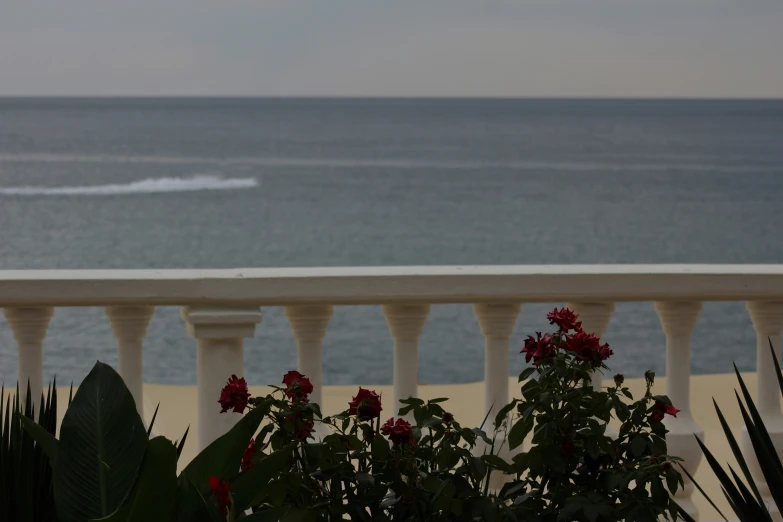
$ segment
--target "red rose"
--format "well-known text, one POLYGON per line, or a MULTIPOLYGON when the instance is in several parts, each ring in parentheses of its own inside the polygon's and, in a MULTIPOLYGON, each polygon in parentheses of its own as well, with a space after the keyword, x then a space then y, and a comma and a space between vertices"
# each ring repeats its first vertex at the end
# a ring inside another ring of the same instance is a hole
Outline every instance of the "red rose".
POLYGON ((306 398, 306 396, 313 392, 313 385, 309 379, 297 371, 292 370, 287 372, 282 381, 282 383, 286 385, 285 393, 290 398, 306 398))
POLYGON ((532 336, 528 336, 520 353, 525 353, 525 360, 528 364, 532 359, 534 366, 538 366, 543 360, 554 355, 555 349, 551 336, 547 335, 542 336, 540 332, 537 332, 537 338, 533 338, 532 336))
POLYGON ((220 515, 224 518, 227 516, 227 510, 231 505, 231 500, 229 491, 230 487, 229 483, 214 476, 208 476, 210 490, 211 489, 213 491, 217 504, 217 509, 220 515))
POLYGON ((390 418, 381 428, 381 433, 389 437, 394 444, 403 444, 413 442, 413 434, 411 425, 406 421, 402 419, 398 419, 395 423, 393 418, 390 418))
POLYGON ((663 402, 657 401, 651 414, 651 422, 661 422, 666 414, 676 417, 680 410, 669 404, 663 402))
POLYGON ((607 359, 614 353, 607 344, 601 345, 599 339, 593 334, 579 330, 573 334, 565 336, 561 343, 561 347, 566 350, 573 352, 579 360, 592 362, 596 363, 607 359))
POLYGON ((235 412, 240 413, 244 412, 250 398, 248 390, 248 386, 244 378, 239 378, 235 375, 232 375, 227 382, 226 386, 221 390, 220 397, 218 401, 222 408, 220 413, 224 413, 231 409, 235 412))
POLYGON ((442 421, 446 426, 451 425, 454 421, 454 415, 448 412, 445 412, 442 416, 442 421))
POLYGON ((553 311, 547 314, 547 318, 551 324, 556 324, 563 333, 568 332, 569 330, 580 331, 582 322, 577 321, 578 315, 569 309, 562 307, 559 311, 556 307, 553 311))
POLYGON ((251 439, 246 448, 243 454, 241 465, 241 470, 244 471, 252 467, 253 464, 252 459, 256 451, 256 443, 254 439, 251 439))
POLYGON ((349 415, 357 416, 359 420, 366 421, 373 419, 378 418, 382 409, 380 397, 375 391, 367 390, 360 387, 357 394, 349 404, 349 415))
POLYGON ((624 382, 624 377, 623 375, 618 373, 614 377, 614 381, 617 386, 621 386, 624 382))

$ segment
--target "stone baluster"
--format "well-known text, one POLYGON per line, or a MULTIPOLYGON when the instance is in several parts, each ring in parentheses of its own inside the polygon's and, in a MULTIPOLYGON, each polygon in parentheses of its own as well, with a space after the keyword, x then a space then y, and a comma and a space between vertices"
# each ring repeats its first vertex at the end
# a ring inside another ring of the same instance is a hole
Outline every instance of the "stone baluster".
MULTIPOLYGON (((690 399, 690 342, 697 318, 702 308, 702 302, 673 302, 666 301, 654 303, 666 336, 666 393, 674 406, 680 410, 676 418, 668 416, 663 420, 669 432, 666 437, 668 453, 684 459, 683 465, 691 475, 695 474, 702 459, 702 452, 694 438, 694 434, 704 441, 704 432, 691 416, 690 399)), ((678 503, 695 520, 699 520, 699 512, 691 498, 695 487, 687 476, 683 473, 684 489, 677 491, 674 497, 678 503)))
MULTIPOLYGON (((383 311, 391 334, 394 340, 394 377, 394 407, 391 411, 396 418, 400 405, 399 400, 417 396, 418 388, 418 341, 430 310, 430 304, 388 304, 383 306, 383 311)), ((412 420, 412 414, 408 414, 405 419, 412 420)))
POLYGON ((485 405, 483 415, 490 411, 488 421, 493 423, 496 412, 509 402, 509 350, 510 338, 521 309, 521 304, 515 303, 483 303, 474 305, 474 312, 478 320, 485 339, 485 360, 484 371, 485 405))
POLYGON ((133 396, 139 414, 144 420, 143 390, 143 341, 147 333, 148 326, 155 310, 153 306, 110 306, 105 308, 105 312, 110 322, 115 337, 118 343, 118 372, 133 396))
MULTIPOLYGON (((615 303, 600 303, 576 302, 565 305, 579 315, 579 319, 582 323, 582 328, 585 332, 593 334, 599 338, 602 338, 608 326, 611 316, 615 309, 615 303)), ((603 376, 599 370, 592 374, 592 384, 595 389, 600 389, 602 385, 602 380, 603 376)))
POLYGON ((186 323, 188 334, 197 340, 197 359, 198 449, 202 450, 217 438, 227 432, 241 417, 231 412, 220 414, 218 400, 221 390, 231 375, 243 376, 243 338, 250 338, 254 336, 256 324, 260 323, 262 315, 259 307, 190 306, 183 308, 181 314, 186 323))
POLYGON ((18 347, 18 384, 23 403, 26 398, 26 389, 29 382, 33 404, 37 408, 40 403, 43 387, 43 369, 42 365, 43 351, 43 341, 46 335, 47 329, 54 311, 53 307, 26 307, 22 308, 5 308, 4 314, 9 323, 18 347))
MULTIPOLYGON (((750 301, 746 303, 757 335, 757 379, 755 403, 778 454, 783 453, 783 414, 781 414, 780 401, 781 394, 778 384, 770 347, 771 342, 779 362, 781 358, 781 335, 783 331, 783 302, 750 301)), ((783 520, 777 506, 771 497, 768 486, 759 465, 745 426, 740 431, 740 445, 749 467, 758 487, 759 491, 767 502, 770 513, 774 521, 783 520)))
POLYGON ((297 351, 298 371, 308 377, 313 385, 314 390, 311 395, 310 400, 322 407, 322 342, 333 314, 333 307, 326 305, 285 306, 285 312, 297 343, 297 351))
MULTIPOLYGON (((474 312, 479 322, 482 333, 485 338, 485 356, 484 373, 485 405, 483 415, 489 413, 485 430, 492 437, 492 430, 497 412, 509 402, 509 352, 510 338, 521 310, 521 303, 482 303, 474 305, 474 312)), ((504 430, 502 425, 494 427, 498 430, 495 436, 494 453, 500 457, 510 460, 512 454, 507 443, 508 425, 504 430)), ((490 487, 494 489, 501 488, 505 477, 496 473, 491 479, 490 487)), ((484 453, 486 449, 481 443, 477 447, 477 453, 484 453)))

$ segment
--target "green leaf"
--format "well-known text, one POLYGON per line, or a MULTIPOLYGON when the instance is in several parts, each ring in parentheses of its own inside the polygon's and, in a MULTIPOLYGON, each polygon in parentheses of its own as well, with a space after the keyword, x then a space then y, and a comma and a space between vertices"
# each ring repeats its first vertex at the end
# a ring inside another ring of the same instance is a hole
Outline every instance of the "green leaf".
POLYGON ((147 430, 147 433, 148 439, 151 435, 152 431, 159 409, 160 403, 158 403, 154 412, 147 430))
POLYGON ((641 456, 647 448, 647 438, 643 436, 639 435, 632 439, 630 446, 631 452, 635 457, 641 456))
POLYGON ((31 419, 24 416, 17 412, 15 416, 20 420, 23 427, 27 432, 43 450, 52 462, 53 468, 57 459, 59 447, 59 442, 51 433, 31 419))
POLYGON ((517 421, 512 427, 508 435, 508 440, 509 448, 513 450, 521 445, 532 429, 534 424, 533 415, 526 412, 522 419, 517 421))
POLYGON ((390 449, 388 441, 383 437, 378 435, 374 437, 371 447, 372 457, 374 461, 382 461, 387 459, 390 453, 390 449))
POLYGON ((53 474, 54 498, 60 522, 79 522, 108 516, 114 512, 127 497, 136 479, 148 442, 145 427, 138 413, 132 396, 119 375, 108 365, 98 362, 79 387, 62 421, 57 462, 53 474))
POLYGON ((265 489, 276 476, 289 467, 289 463, 293 458, 293 452, 296 445, 290 444, 260 460, 249 469, 238 476, 231 485, 234 505, 238 511, 243 511, 263 499, 267 492, 265 489))
POLYGON ((510 472, 511 468, 510 464, 500 457, 496 455, 490 454, 486 454, 482 456, 482 457, 485 462, 495 469, 506 472, 506 471, 510 472))
POLYGON ((518 382, 521 382, 527 380, 536 370, 537 369, 533 367, 529 367, 522 371, 519 375, 518 382))
POLYGON ((495 427, 499 426, 503 423, 510 412, 517 404, 517 400, 515 398, 513 401, 502 408, 497 414, 495 420, 495 427))
POLYGON ((177 479, 176 470, 177 462, 176 447, 164 437, 155 437, 150 442, 147 448, 137 481, 127 506, 123 506, 121 510, 110 516, 99 520, 104 522, 171 522, 177 497, 177 479))
POLYGON ((185 468, 181 473, 181 477, 187 477, 196 485, 200 487, 206 487, 209 476, 225 477, 227 478, 236 475, 241 460, 248 443, 255 433, 269 408, 261 406, 255 408, 245 415, 225 434, 214 441, 198 454, 185 468))

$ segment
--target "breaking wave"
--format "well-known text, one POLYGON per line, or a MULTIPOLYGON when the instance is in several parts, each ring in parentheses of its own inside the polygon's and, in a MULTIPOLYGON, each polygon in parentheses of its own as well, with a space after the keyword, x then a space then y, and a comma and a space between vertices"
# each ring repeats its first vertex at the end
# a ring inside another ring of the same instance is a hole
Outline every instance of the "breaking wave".
POLYGON ((146 179, 125 184, 116 184, 85 186, 72 186, 54 187, 34 186, 0 187, 0 195, 44 196, 73 195, 116 195, 179 192, 214 190, 230 190, 256 187, 258 183, 255 178, 245 178, 225 179, 215 176, 201 175, 188 178, 167 177, 146 179))

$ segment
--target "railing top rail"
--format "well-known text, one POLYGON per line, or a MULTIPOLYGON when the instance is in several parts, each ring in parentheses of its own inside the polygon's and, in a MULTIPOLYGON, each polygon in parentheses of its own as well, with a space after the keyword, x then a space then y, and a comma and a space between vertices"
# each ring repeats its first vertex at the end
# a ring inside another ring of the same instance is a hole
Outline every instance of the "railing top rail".
POLYGON ((783 265, 640 265, 416 266, 372 267, 274 268, 196 270, 192 269, 140 270, 0 270, 0 307, 43 305, 52 306, 98 306, 120 304, 192 305, 201 303, 248 304, 271 306, 294 304, 380 304, 394 302, 457 303, 498 302, 631 301, 689 300, 712 301, 760 300, 783 300, 783 265))

